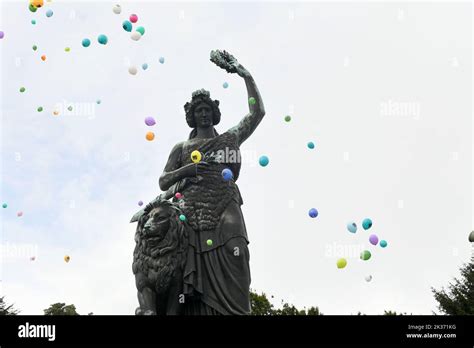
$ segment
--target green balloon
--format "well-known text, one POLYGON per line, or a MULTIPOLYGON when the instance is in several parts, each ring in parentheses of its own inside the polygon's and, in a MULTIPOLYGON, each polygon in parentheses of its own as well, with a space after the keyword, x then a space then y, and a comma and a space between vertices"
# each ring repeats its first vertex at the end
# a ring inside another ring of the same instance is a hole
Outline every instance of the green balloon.
POLYGON ((250 105, 255 105, 256 103, 256 99, 252 97, 248 99, 248 101, 250 105))
POLYGON ((208 238, 207 243, 208 246, 212 246, 213 242, 210 238, 209 240, 208 238))
POLYGON ((32 4, 29 5, 29 10, 32 12, 36 12, 37 10, 37 8, 32 4))
POLYGON ((345 258, 341 258, 337 260, 337 268, 341 269, 346 267, 347 263, 347 260, 345 258))
POLYGON ((3 208, 7 208, 8 205, 5 203, 3 203, 2 206, 3 208))
POLYGON ((32 47, 35 52, 37 50, 37 46, 35 45, 32 47))
POLYGON ((186 216, 182 214, 179 216, 179 218, 181 221, 185 221, 186 220, 186 216))
POLYGON ((362 260, 366 261, 370 259, 371 258, 371 254, 370 251, 366 250, 365 250, 361 252, 360 257, 362 260))
POLYGON ((136 30, 136 31, 140 32, 141 35, 144 35, 145 31, 144 27, 140 26, 141 27, 137 27, 136 30))
POLYGON ((21 93, 25 92, 26 88, 25 90, 25 87, 21 87, 20 90, 21 93))
POLYGON ((287 115, 287 117, 286 115, 284 119, 286 122, 290 122, 291 120, 291 116, 287 115))
POLYGON ((39 112, 42 112, 43 110, 43 106, 42 108, 41 106, 37 108, 38 113, 39 112))

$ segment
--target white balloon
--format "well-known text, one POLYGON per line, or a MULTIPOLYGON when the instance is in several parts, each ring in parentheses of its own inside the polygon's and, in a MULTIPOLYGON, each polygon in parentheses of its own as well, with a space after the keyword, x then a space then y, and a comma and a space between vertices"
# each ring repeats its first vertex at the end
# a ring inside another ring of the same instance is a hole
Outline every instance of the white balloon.
POLYGON ((140 40, 140 39, 142 36, 140 32, 136 31, 134 31, 131 35, 132 40, 136 41, 140 40))
POLYGON ((120 14, 121 12, 121 6, 117 4, 117 6, 116 4, 113 8, 113 12, 116 14, 120 14))
POLYGON ((131 75, 136 75, 138 71, 138 69, 134 66, 130 66, 128 70, 131 75))
POLYGON ((369 282, 372 280, 372 276, 370 275, 369 275, 365 277, 365 279, 368 283, 369 282))

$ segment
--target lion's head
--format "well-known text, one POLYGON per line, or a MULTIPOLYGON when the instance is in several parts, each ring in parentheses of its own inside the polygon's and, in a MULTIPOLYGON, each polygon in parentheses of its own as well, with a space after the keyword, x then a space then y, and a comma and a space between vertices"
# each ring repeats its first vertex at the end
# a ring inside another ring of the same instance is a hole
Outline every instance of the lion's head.
MULTIPOLYGON (((140 217, 137 228, 135 239, 137 243, 134 254, 134 258, 133 269, 134 273, 143 272, 147 272, 150 268, 158 272, 162 267, 168 263, 177 260, 181 261, 184 259, 183 254, 187 246, 187 238, 186 234, 185 223, 179 220, 179 216, 181 212, 178 206, 166 200, 162 200, 155 203, 150 211, 140 217)), ((178 262, 180 268, 183 262, 178 262)))

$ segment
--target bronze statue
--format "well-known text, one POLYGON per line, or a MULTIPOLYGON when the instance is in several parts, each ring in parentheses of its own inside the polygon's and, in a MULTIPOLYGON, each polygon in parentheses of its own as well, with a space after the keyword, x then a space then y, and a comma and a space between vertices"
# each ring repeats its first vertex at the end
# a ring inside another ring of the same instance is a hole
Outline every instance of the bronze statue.
MULTIPOLYGON (((185 240, 186 256, 182 277, 182 294, 175 294, 175 300, 179 301, 184 294, 183 314, 188 315, 244 315, 250 313, 249 289, 251 280, 249 265, 248 237, 241 208, 243 203, 238 187, 235 182, 238 179, 241 165, 240 156, 240 146, 254 131, 265 115, 263 103, 253 77, 232 55, 225 51, 211 51, 211 61, 228 72, 237 74, 244 79, 247 88, 249 112, 237 125, 219 135, 214 127, 220 122, 219 101, 210 99, 210 93, 202 89, 194 92, 191 101, 185 104, 186 120, 192 130, 188 139, 174 146, 159 181, 161 190, 166 191, 133 217, 132 221, 145 220, 156 207, 156 203, 173 197, 173 207, 181 211, 183 219, 182 223, 185 228, 185 240), (195 150, 202 155, 201 161, 194 163, 190 157, 195 150)), ((143 307, 141 302, 137 314, 153 314, 143 307)), ((139 287, 139 300, 143 293, 139 287)), ((166 310, 166 314, 175 314, 166 310)))

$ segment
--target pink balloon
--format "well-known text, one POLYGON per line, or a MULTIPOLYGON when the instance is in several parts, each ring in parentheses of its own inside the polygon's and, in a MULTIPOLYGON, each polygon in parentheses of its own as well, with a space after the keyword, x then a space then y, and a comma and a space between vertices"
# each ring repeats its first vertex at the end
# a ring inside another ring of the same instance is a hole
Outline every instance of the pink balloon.
POLYGON ((131 23, 136 23, 138 20, 138 16, 136 14, 132 14, 129 19, 131 23))

